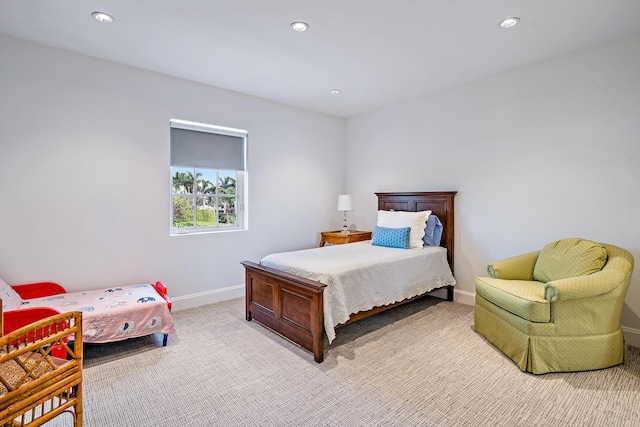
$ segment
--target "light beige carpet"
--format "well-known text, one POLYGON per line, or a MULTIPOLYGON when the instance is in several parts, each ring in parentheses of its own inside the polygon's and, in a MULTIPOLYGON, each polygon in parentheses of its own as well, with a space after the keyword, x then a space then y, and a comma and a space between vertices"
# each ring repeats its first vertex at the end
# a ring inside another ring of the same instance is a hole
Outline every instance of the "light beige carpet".
MULTIPOLYGON (((174 313, 178 334, 170 337, 168 347, 160 347, 161 337, 146 337, 113 344, 85 346, 84 383, 84 426, 479 426, 640 426, 640 349, 630 347, 625 365, 598 371, 537 376, 520 372, 515 364, 473 331, 473 307, 429 298, 366 319, 338 330, 338 338, 327 349, 324 363, 316 365, 311 354, 255 323, 244 320, 244 299, 238 299, 174 313)), ((70 425, 61 417, 49 424, 55 426, 70 425)))

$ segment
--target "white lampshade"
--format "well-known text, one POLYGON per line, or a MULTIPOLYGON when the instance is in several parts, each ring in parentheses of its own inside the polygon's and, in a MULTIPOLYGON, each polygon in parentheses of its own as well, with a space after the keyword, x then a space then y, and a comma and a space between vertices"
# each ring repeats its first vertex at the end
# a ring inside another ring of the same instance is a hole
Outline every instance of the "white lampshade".
POLYGON ((353 209, 352 199, 351 195, 347 194, 341 194, 343 195, 339 195, 338 202, 338 206, 337 210, 340 211, 352 211, 353 209))

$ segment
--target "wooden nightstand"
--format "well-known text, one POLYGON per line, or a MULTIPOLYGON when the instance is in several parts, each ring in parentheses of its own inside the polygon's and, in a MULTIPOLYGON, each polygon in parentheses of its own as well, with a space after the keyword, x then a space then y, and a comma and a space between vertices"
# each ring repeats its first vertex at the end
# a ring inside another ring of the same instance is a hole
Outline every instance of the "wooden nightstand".
POLYGON ((349 231, 348 233, 344 233, 341 231, 327 231, 321 233, 321 239, 319 245, 320 248, 326 244, 343 244, 361 241, 370 240, 372 239, 372 232, 368 231, 349 231))

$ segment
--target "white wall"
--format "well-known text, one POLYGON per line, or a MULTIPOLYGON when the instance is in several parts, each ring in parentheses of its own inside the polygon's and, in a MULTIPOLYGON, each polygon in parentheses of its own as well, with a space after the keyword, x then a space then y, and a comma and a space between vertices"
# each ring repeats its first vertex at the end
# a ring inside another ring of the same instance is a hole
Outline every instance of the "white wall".
MULTIPOLYGON (((349 119, 347 125, 346 190, 354 195, 355 210, 350 216, 360 228, 373 229, 376 218, 376 191, 410 191, 457 190, 456 203, 455 275, 458 283, 456 299, 473 303, 474 277, 485 274, 486 264, 493 260, 540 249, 548 242, 567 237, 580 237, 625 247, 640 261, 640 229, 637 218, 640 206, 640 34, 596 47, 540 62, 384 109, 349 119)), ((626 334, 635 333, 636 345, 640 345, 640 272, 636 267, 627 296, 622 320, 626 334)))
POLYGON ((72 291, 164 280, 178 308, 243 294, 244 272, 240 260, 257 260, 271 252, 317 246, 320 231, 336 227, 341 219, 335 208, 338 194, 344 191, 344 120, 270 102, 265 100, 83 56, 0 35, 0 228, 0 277, 11 284, 40 281, 56 281, 72 291), (172 117, 249 130, 249 232, 169 237, 169 122, 172 117))

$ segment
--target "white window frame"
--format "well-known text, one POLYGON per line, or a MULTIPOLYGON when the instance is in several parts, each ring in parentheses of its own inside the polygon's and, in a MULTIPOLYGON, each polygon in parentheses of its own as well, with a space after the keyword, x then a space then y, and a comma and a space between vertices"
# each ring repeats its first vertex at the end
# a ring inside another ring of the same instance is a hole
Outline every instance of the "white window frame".
MULTIPOLYGON (((244 146, 244 160, 245 170, 236 170, 236 225, 221 225, 218 223, 212 227, 173 227, 173 198, 177 195, 173 193, 173 182, 174 168, 178 169, 191 168, 191 166, 169 166, 169 188, 170 204, 169 217, 170 235, 172 236, 243 231, 248 229, 248 211, 247 207, 248 193, 247 154, 248 132, 244 130, 177 119, 170 119, 170 128, 176 128, 216 134, 233 136, 243 138, 244 146)), ((219 196, 218 190, 215 195, 208 195, 198 194, 194 189, 194 193, 187 196, 180 196, 193 198, 195 203, 198 197, 216 197, 216 203, 219 196)), ((210 168, 205 169, 216 172, 216 178, 219 178, 219 172, 228 169, 220 168, 216 169, 210 168)), ((194 207, 194 221, 196 216, 196 210, 194 207)), ((218 182, 215 182, 216 188, 218 188, 218 182)), ((204 169, 194 167, 194 169, 204 169)))

